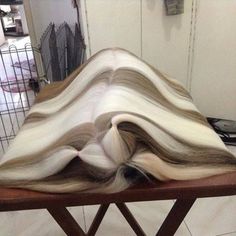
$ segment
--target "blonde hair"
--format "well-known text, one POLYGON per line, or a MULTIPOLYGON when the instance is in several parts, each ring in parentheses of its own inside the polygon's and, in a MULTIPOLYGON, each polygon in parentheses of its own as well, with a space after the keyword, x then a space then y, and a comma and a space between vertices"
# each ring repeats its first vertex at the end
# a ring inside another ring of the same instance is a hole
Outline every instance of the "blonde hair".
POLYGON ((165 181, 172 179, 179 180, 185 180, 201 178, 236 170, 236 159, 227 149, 215 132, 210 128, 207 122, 194 105, 189 93, 176 81, 169 78, 132 54, 122 49, 114 48, 101 51, 88 60, 84 65, 69 76, 65 81, 52 84, 42 90, 28 114, 22 127, 7 151, 0 161, 0 185, 7 187, 14 187, 25 188, 48 192, 69 192, 82 191, 111 192, 120 191, 126 188, 136 181, 141 176, 148 178, 152 176, 160 180, 165 181))

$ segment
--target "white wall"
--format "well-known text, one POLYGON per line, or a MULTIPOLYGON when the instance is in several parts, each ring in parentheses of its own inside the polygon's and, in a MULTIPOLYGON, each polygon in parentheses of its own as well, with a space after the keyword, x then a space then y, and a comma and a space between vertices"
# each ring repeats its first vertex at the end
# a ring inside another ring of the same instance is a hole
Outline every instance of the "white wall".
POLYGON ((236 20, 235 16, 236 0, 185 0, 185 11, 183 15, 169 16, 165 16, 164 0, 81 0, 82 19, 85 30, 85 37, 88 48, 88 54, 89 56, 104 48, 116 46, 122 47, 131 51, 140 56, 154 66, 173 77, 177 79, 191 92, 198 107, 202 113, 208 116, 227 118, 236 120, 236 72, 236 30, 236 20))
POLYGON ((23 5, 19 5, 19 10, 21 18, 22 23, 22 27, 24 34, 28 34, 29 33, 27 23, 24 9, 23 5))
POLYGON ((82 10, 86 13, 82 20, 86 22, 85 27, 87 27, 87 43, 89 56, 104 48, 117 46, 124 48, 136 54, 160 70, 181 81, 184 86, 187 87, 188 69, 188 58, 192 10, 192 0, 185 1, 185 14, 173 16, 166 16, 164 2, 163 0, 102 0, 81 0, 82 10))
POLYGON ((184 11, 185 13, 180 15, 166 16, 165 9, 164 0, 142 0, 142 55, 144 60, 145 60, 160 70, 177 79, 187 88, 188 59, 189 42, 191 27, 191 16, 192 0, 185 0, 184 11))
POLYGON ((193 63, 193 67, 191 92, 196 103, 203 113, 210 116, 236 120, 236 0, 199 0, 198 12, 196 20, 196 28, 193 63))
POLYGON ((85 0, 85 6, 87 10, 87 14, 88 32, 90 40, 89 43, 89 50, 90 56, 103 48, 112 47, 120 47, 125 48, 131 51, 137 55, 141 57, 141 20, 140 9, 141 5, 140 1, 134 0, 95 0, 85 0))

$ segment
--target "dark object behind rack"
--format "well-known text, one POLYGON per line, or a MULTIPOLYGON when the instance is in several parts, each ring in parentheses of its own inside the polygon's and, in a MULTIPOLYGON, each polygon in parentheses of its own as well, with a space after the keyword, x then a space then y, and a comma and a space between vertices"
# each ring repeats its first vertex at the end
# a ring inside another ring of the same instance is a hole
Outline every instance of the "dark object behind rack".
POLYGON ((70 27, 67 23, 64 23, 55 30, 55 25, 51 23, 47 28, 41 38, 40 46, 40 50, 42 58, 45 74, 45 76, 49 82, 58 81, 64 80, 66 77, 83 63, 85 59, 85 48, 84 40, 81 33, 81 29, 77 23, 73 32, 70 27))
POLYGON ((236 121, 223 119, 209 117, 207 118, 208 122, 219 136, 225 144, 230 145, 236 146, 236 121))

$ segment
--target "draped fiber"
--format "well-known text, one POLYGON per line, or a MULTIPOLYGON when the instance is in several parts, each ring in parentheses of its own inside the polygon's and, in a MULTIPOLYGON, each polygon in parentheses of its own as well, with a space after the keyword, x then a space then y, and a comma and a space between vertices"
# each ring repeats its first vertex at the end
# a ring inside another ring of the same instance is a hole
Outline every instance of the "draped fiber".
POLYGON ((0 160, 0 185, 6 187, 16 187, 48 192, 75 192, 79 191, 98 192, 113 192, 120 191, 128 187, 141 177, 148 178, 153 177, 162 181, 175 180, 187 180, 201 178, 236 170, 236 158, 229 152, 215 132, 211 128, 195 106, 190 95, 178 82, 168 77, 127 51, 116 48, 102 50, 92 57, 80 68, 75 71, 64 81, 54 83, 45 87, 37 97, 35 102, 28 114, 23 125, 7 151, 0 160))

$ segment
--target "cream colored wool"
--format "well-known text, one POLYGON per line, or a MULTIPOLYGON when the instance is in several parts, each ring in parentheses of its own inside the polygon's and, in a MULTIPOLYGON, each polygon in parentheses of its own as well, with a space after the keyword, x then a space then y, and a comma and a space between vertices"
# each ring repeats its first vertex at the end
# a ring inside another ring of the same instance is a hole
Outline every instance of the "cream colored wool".
POLYGON ((5 154, 0 160, 0 185, 7 187, 17 187, 49 192, 74 192, 78 191, 103 192, 111 192, 120 191, 128 187, 135 181, 138 174, 147 178, 151 176, 163 181, 172 180, 184 180, 201 178, 236 170, 236 159, 226 148, 215 132, 210 128, 205 119, 194 105, 190 95, 177 81, 170 79, 143 61, 125 50, 114 48, 101 51, 95 55, 84 65, 63 82, 53 84, 45 88, 38 96, 26 119, 24 124, 5 154))

